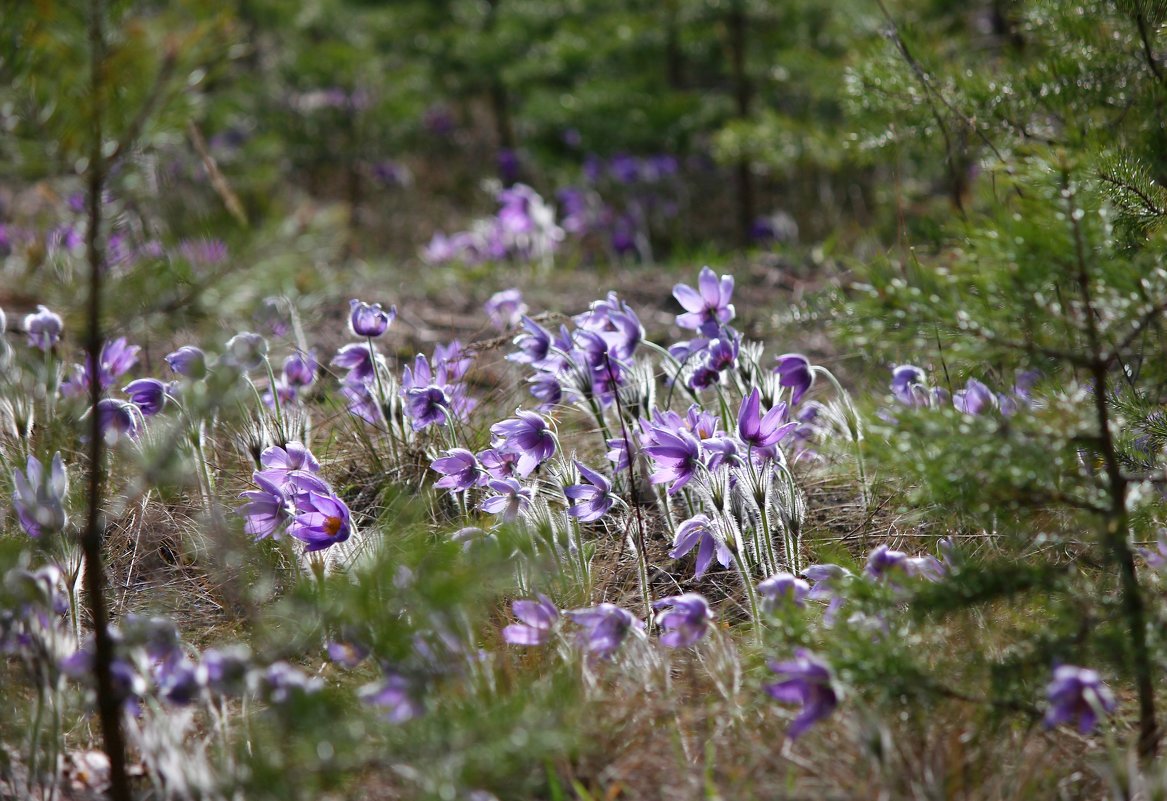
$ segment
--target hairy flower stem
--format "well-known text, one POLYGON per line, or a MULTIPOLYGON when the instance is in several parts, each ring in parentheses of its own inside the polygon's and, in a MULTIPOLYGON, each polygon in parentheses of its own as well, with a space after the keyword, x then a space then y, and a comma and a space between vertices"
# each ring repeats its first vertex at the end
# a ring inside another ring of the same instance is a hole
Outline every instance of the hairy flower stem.
MULTIPOLYGON (((635 497, 635 476, 633 467, 632 450, 619 391, 614 394, 621 434, 625 450, 628 455, 628 464, 627 468, 629 484, 628 488, 630 505, 634 506, 637 525, 635 539, 632 543, 638 564, 638 572, 645 609, 646 620, 652 620, 652 603, 645 546, 645 530, 642 510, 635 497)), ((610 371, 611 366, 606 353, 605 360, 610 371)))
POLYGON ((1102 534, 1102 543, 1119 569, 1123 611, 1128 623, 1139 708, 1138 755, 1148 761, 1156 755, 1161 737, 1156 718, 1153 668, 1146 637, 1146 612, 1129 537, 1129 514, 1127 508, 1128 479, 1124 476, 1114 438, 1107 399, 1108 363, 1098 329, 1079 217, 1067 176, 1063 175, 1063 187, 1075 241, 1078 289, 1082 300, 1093 383, 1093 398, 1110 502, 1102 534))
POLYGON ((751 573, 743 558, 740 539, 731 550, 733 554, 736 566, 743 585, 744 592, 749 606, 751 619, 758 645, 762 644, 762 634, 760 625, 759 604, 751 573))
MULTIPOLYGON (((115 692, 111 668, 114 646, 108 627, 108 613, 104 591, 104 572, 102 554, 105 526, 101 510, 105 442, 101 415, 96 411, 101 398, 101 382, 94 376, 90 383, 89 465, 87 522, 82 541, 85 564, 85 584, 95 643, 94 666, 97 688, 97 703, 104 750, 109 761, 110 801, 130 801, 120 704, 115 692)), ((105 41, 103 0, 89 0, 89 18, 91 136, 88 169, 88 229, 86 233, 86 246, 89 275, 89 291, 87 317, 87 355, 91 366, 99 365, 103 340, 101 327, 103 263, 100 235, 102 224, 102 197, 106 175, 103 122, 105 41)))
POLYGON ((264 363, 269 380, 269 390, 271 393, 280 447, 286 446, 288 439, 288 435, 284 420, 277 382, 275 377, 274 370, 269 359, 265 354, 264 359, 264 363))

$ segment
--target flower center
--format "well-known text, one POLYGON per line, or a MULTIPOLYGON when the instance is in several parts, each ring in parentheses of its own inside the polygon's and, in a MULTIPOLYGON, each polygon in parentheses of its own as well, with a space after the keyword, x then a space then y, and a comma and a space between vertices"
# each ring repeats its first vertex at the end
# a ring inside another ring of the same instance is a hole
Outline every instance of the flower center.
POLYGON ((326 519, 323 527, 326 534, 330 537, 336 537, 342 526, 343 522, 340 517, 331 516, 326 519))

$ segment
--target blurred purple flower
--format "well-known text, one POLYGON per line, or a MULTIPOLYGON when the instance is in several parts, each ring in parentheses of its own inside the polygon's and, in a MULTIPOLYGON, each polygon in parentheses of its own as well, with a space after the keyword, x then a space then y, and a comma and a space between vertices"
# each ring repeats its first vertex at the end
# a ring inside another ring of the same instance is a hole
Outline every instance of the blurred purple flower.
POLYGON ((495 293, 486 303, 484 308, 493 325, 501 331, 509 330, 525 320, 524 316, 528 309, 522 298, 521 291, 515 287, 495 293))
POLYGON ((252 535, 257 541, 269 537, 280 539, 283 527, 292 519, 293 509, 290 500, 278 478, 268 474, 257 472, 252 477, 259 489, 246 491, 241 495, 248 501, 235 511, 245 518, 244 529, 245 533, 252 535))
POLYGON ((774 610, 791 606, 799 608, 805 607, 805 600, 810 592, 810 586, 808 582, 788 572, 779 572, 759 583, 757 588, 759 593, 763 598, 763 605, 768 610, 774 610))
POLYGON ((795 353, 789 353, 777 357, 774 371, 778 373, 780 386, 792 389, 791 404, 797 405, 805 394, 812 386, 814 382, 814 374, 810 362, 805 356, 795 353))
POLYGON ((332 365, 349 371, 343 381, 354 383, 361 383, 372 379, 374 375, 375 365, 380 362, 380 357, 370 346, 366 341, 361 343, 351 343, 340 348, 331 361, 332 365))
POLYGON ((100 363, 98 369, 94 371, 90 359, 86 358, 85 363, 81 365, 74 365, 71 375, 62 383, 61 392, 67 396, 83 396, 89 393, 94 374, 96 372, 99 387, 104 391, 112 386, 117 378, 125 374, 136 364, 140 350, 138 346, 127 345, 126 339, 122 337, 104 344, 100 354, 100 363))
POLYGON ((502 631, 503 640, 511 645, 532 646, 540 646, 546 643, 559 617, 559 611, 547 596, 539 593, 536 600, 517 600, 512 603, 513 614, 522 622, 507 625, 502 631))
POLYGON ((660 639, 662 644, 670 648, 682 648, 692 646, 704 636, 714 615, 707 601, 701 595, 694 593, 686 593, 681 595, 661 599, 653 603, 653 609, 657 610, 656 623, 664 632, 660 639))
POLYGON ((14 487, 12 501, 21 526, 30 537, 37 538, 45 534, 51 534, 64 530, 68 520, 65 505, 68 483, 67 474, 59 452, 54 455, 49 471, 45 471, 40 461, 35 456, 29 455, 24 472, 16 468, 12 475, 14 487))
POLYGON ((964 389, 954 392, 952 399, 954 407, 960 412, 967 415, 976 416, 997 406, 997 398, 989 387, 974 378, 969 378, 964 389))
POLYGON ((289 386, 295 388, 308 387, 314 383, 319 366, 314 353, 308 352, 296 351, 285 359, 282 370, 284 379, 289 386))
POLYGON ((815 723, 829 716, 838 705, 838 692, 834 689, 830 668, 826 663, 806 650, 801 648, 796 650, 794 658, 783 662, 771 661, 767 666, 778 676, 778 681, 764 685, 765 692, 780 702, 800 705, 803 709, 787 731, 789 739, 796 739, 815 723))
POLYGON ((595 659, 609 659, 618 649, 633 626, 643 628, 644 624, 626 610, 609 603, 602 603, 597 606, 585 609, 571 610, 564 613, 570 620, 582 628, 579 638, 580 645, 595 659))
POLYGON ((1047 688, 1047 696, 1050 706, 1044 720, 1046 726, 1050 728, 1076 720, 1081 733, 1086 734, 1094 729, 1099 719, 1114 712, 1117 706, 1115 697, 1096 671, 1068 665, 1056 667, 1053 678, 1047 688))
POLYGON ((107 442, 115 442, 122 434, 136 440, 139 430, 142 420, 142 414, 135 405, 112 398, 107 398, 99 401, 96 408, 101 432, 107 442))
POLYGON ((206 357, 202 350, 194 346, 183 346, 164 357, 171 370, 175 373, 196 380, 201 379, 206 373, 206 357))
POLYGON ((327 643, 326 649, 330 660, 347 669, 355 668, 369 656, 369 649, 357 642, 350 639, 343 640, 332 640, 327 643))
POLYGON ((383 716, 390 722, 396 724, 403 723, 420 716, 425 709, 417 698, 414 683, 399 673, 387 671, 385 677, 379 682, 365 686, 358 693, 360 698, 364 703, 383 709, 383 716))
POLYGON ((270 446, 263 451, 260 456, 260 462, 263 474, 273 481, 282 482, 286 480, 289 473, 293 471, 305 471, 311 473, 319 472, 320 465, 318 461, 306 446, 297 441, 288 441, 284 447, 276 446, 270 446))
POLYGON ((808 581, 814 582, 806 597, 813 600, 824 600, 829 602, 823 617, 824 624, 829 627, 833 625, 839 611, 846 601, 842 586, 854 576, 849 570, 834 564, 820 564, 807 567, 802 574, 808 581))
POLYGON ((29 347, 48 350, 61 340, 61 331, 64 326, 61 320, 61 316, 49 310, 47 306, 37 306, 36 311, 25 316, 25 332, 28 336, 29 347))
POLYGON ((178 254, 193 266, 214 266, 226 262, 228 257, 228 247, 222 240, 202 238, 198 239, 182 239, 178 244, 178 254))
POLYGON ((259 334, 251 332, 240 332, 227 341, 222 359, 227 364, 247 372, 258 369, 264 365, 268 350, 267 341, 259 334))

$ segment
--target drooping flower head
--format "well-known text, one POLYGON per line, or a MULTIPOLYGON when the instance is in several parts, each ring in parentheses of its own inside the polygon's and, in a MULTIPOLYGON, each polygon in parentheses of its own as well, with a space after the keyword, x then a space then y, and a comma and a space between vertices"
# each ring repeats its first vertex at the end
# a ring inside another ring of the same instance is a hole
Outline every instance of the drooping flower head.
POLYGON ((442 386, 432 385, 423 387, 415 387, 405 390, 406 412, 410 419, 413 429, 419 431, 431 425, 447 425, 450 419, 451 405, 451 400, 442 386))
POLYGON ((500 441, 495 447, 500 450, 517 453, 519 457, 516 467, 518 474, 522 477, 526 477, 540 464, 556 452, 556 438, 545 419, 537 413, 518 409, 515 417, 495 424, 491 428, 491 434, 500 441))
POLYGON ((38 305, 36 312, 26 315, 24 325, 30 346, 47 352, 60 340, 63 324, 61 317, 43 305, 38 305))
POLYGON ((814 724, 830 715, 838 705, 839 696, 833 685, 832 675, 828 664, 804 649, 797 649, 793 659, 781 662, 771 660, 767 667, 777 675, 778 681, 765 685, 764 689, 770 696, 783 703, 800 705, 803 709, 791 725, 787 733, 790 739, 796 739, 814 724))
POLYGON ((206 375, 206 357, 202 350, 194 346, 182 346, 175 351, 163 357, 173 372, 179 375, 196 380, 200 379, 206 375))
POLYGON ((689 647, 701 639, 706 633, 714 615, 705 598, 697 593, 687 593, 658 600, 652 605, 657 612, 656 623, 664 632, 661 637, 661 643, 667 647, 674 648, 689 647))
POLYGON ((125 386, 122 390, 130 397, 130 402, 137 406, 143 415, 147 417, 155 415, 162 411, 167 401, 167 385, 160 381, 152 378, 145 378, 136 380, 125 386))
POLYGON ((507 625, 502 632, 503 638, 508 644, 526 646, 541 646, 547 642, 559 617, 559 611, 546 595, 539 593, 536 600, 517 600, 511 605, 515 615, 521 622, 507 625))
POLYGON ((814 385, 814 373, 808 359, 801 354, 789 353, 777 357, 774 370, 779 376, 779 385, 792 389, 791 403, 796 406, 808 390, 814 385))
POLYGON ((704 514, 699 514, 686 520, 679 525, 674 535, 673 548, 668 552, 671 558, 680 558, 690 552, 694 547, 698 547, 695 578, 700 579, 706 571, 715 556, 722 567, 727 567, 732 563, 733 557, 732 553, 709 518, 704 514))
POLYGON ((563 488, 567 498, 576 502, 569 508, 568 513, 582 522, 592 522, 604 516, 616 502, 616 496, 611 493, 612 484, 605 476, 588 468, 577 460, 575 464, 585 482, 563 488))
POLYGON ((685 284, 677 284, 673 291, 674 297, 685 310, 685 314, 677 315, 676 324, 682 328, 698 331, 708 337, 715 337, 720 326, 735 318, 735 309, 731 302, 734 286, 734 278, 729 275, 724 275, 719 278, 707 265, 699 273, 697 290, 685 284))
POLYGON ((1046 727, 1053 727, 1076 720, 1080 733, 1085 734, 1093 730, 1099 719, 1112 713, 1117 705, 1115 697, 1096 671, 1069 665, 1063 665, 1056 668, 1053 678, 1047 688, 1047 696, 1050 706, 1044 720, 1046 727))
POLYGON ((565 611, 565 615, 573 622, 581 627, 579 643, 593 658, 602 659, 610 658, 619 648, 633 626, 643 628, 643 623, 626 610, 609 603, 602 603, 592 608, 565 611))
POLYGON ((392 306, 387 310, 383 309, 380 303, 372 304, 365 303, 353 298, 350 302, 350 328, 355 335, 361 337, 378 337, 384 334, 396 317, 397 313, 396 306, 392 306))
POLYGON ((112 443, 123 435, 133 439, 137 438, 142 422, 142 413, 134 404, 111 398, 106 398, 99 401, 96 408, 100 430, 106 441, 112 443))
POLYGON ((54 455, 49 471, 45 471, 40 461, 30 454, 24 471, 14 470, 13 475, 14 488, 13 505, 22 527, 29 536, 34 538, 62 531, 67 524, 67 515, 64 504, 68 486, 67 474, 59 452, 54 455))

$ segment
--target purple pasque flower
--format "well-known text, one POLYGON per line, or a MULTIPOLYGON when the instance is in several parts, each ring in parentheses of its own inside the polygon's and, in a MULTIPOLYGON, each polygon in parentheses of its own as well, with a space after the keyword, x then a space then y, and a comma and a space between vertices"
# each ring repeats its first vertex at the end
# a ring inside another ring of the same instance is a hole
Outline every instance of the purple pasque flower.
POLYGON ((258 686, 261 698, 271 704, 283 704, 292 699, 319 692, 323 685, 323 680, 317 676, 309 677, 304 671, 283 661, 278 661, 269 665, 259 677, 258 686))
POLYGON ((319 364, 314 353, 297 351, 285 359, 282 370, 286 384, 293 388, 308 387, 315 382, 319 364))
POLYGON ((683 361, 693 356, 701 355, 701 361, 689 377, 688 384, 692 389, 705 389, 718 383, 725 371, 736 366, 740 354, 741 334, 728 327, 723 327, 717 336, 711 339, 699 339, 673 346, 670 351, 683 361))
POLYGON ((508 355, 506 359, 522 364, 529 364, 537 368, 543 367, 550 356, 553 339, 551 333, 529 317, 525 316, 520 317, 523 330, 512 340, 519 350, 508 355))
POLYGON ((579 643, 594 659, 609 659, 620 647, 628 633, 634 626, 643 630, 644 624, 628 611, 609 603, 603 603, 591 608, 565 611, 565 615, 582 629, 579 634, 579 643))
POLYGON ((787 412, 786 403, 780 402, 763 415, 760 412, 760 392, 756 386, 743 400, 739 408, 738 417, 738 433, 741 440, 752 448, 765 449, 777 443, 798 425, 797 422, 784 422, 787 412))
POLYGON ((62 392, 68 396, 79 396, 88 394, 95 371, 97 376, 99 387, 104 390, 112 386, 115 380, 130 370, 137 362, 140 347, 128 345, 125 337, 106 342, 101 349, 98 369, 94 371, 91 365, 91 360, 87 358, 84 364, 74 366, 72 375, 62 384, 62 392))
POLYGON ((446 344, 440 343, 436 345, 433 355, 433 364, 439 376, 444 376, 445 382, 457 382, 462 380, 473 364, 475 358, 460 341, 456 339, 446 344))
POLYGON ((588 468, 576 460, 575 464, 586 483, 564 487, 564 495, 576 503, 568 509, 568 514, 584 522, 592 522, 604 516, 616 502, 616 496, 611 492, 612 484, 605 476, 588 468))
POLYGON ((217 694, 228 695, 240 695, 247 689, 248 677, 252 667, 252 657, 250 649, 244 643, 207 649, 203 652, 198 668, 198 682, 209 690, 217 694))
POLYGON ((729 275, 724 275, 719 278, 707 265, 699 273, 697 289, 679 283, 673 287, 673 296, 687 312, 677 316, 676 322, 679 327, 698 331, 708 337, 716 336, 718 329, 735 317, 735 310, 731 301, 734 288, 734 278, 729 275))
POLYGON ((380 303, 369 304, 353 298, 350 302, 350 329, 358 337, 378 337, 385 333, 398 314, 396 306, 392 306, 387 310, 383 309, 380 303))
MULTIPOLYGON (((1149 567, 1155 570, 1164 570, 1167 566, 1167 529, 1160 529, 1154 547, 1150 548, 1137 548, 1138 552, 1144 559, 1149 567)), ((948 548, 951 550, 951 543, 948 548)))
POLYGON ((147 417, 155 415, 162 411, 167 401, 167 385, 157 379, 149 378, 135 380, 122 389, 130 397, 130 402, 137 406, 143 415, 147 417))
POLYGON ((531 489, 522 487, 516 479, 510 478, 489 480, 488 486, 498 494, 485 499, 478 508, 490 514, 501 514, 504 522, 512 522, 528 508, 533 498, 531 489))
POLYGON ((910 557, 904 552, 891 549, 885 544, 881 544, 870 553, 864 572, 869 578, 894 584, 894 579, 897 574, 909 577, 920 576, 932 581, 939 581, 945 573, 943 564, 933 556, 910 557))
POLYGON ((713 522, 704 514, 698 514, 680 523, 674 534, 673 546, 668 555, 676 560, 689 553, 694 547, 698 547, 695 578, 700 579, 706 571, 714 558, 724 567, 728 567, 733 561, 733 555, 722 534, 713 522))
POLYGON ((559 611, 550 599, 540 592, 535 600, 517 600, 512 603, 513 614, 522 622, 507 625, 502 631, 503 640, 511 645, 530 646, 541 646, 547 642, 559 617, 559 611))
POLYGON ((605 342, 613 357, 623 360, 630 359, 644 337, 644 330, 634 310, 626 303, 620 300, 616 292, 609 292, 607 298, 591 302, 587 312, 577 315, 573 319, 579 329, 598 335, 605 342))
POLYGON ((520 477, 527 477, 536 467, 555 453, 557 446, 557 441, 555 435, 544 418, 538 413, 516 409, 516 417, 494 424, 491 428, 491 435, 500 441, 496 446, 499 450, 513 452, 519 454, 516 469, 520 477))
POLYGON ((788 572, 778 572, 758 584, 758 593, 763 597, 763 606, 767 611, 771 611, 792 606, 799 608, 805 607, 805 600, 810 592, 810 586, 808 582, 788 572))
POLYGON ((312 552, 322 550, 348 539, 351 534, 351 514, 346 504, 333 494, 320 493, 314 489, 294 496, 295 514, 288 528, 288 533, 306 544, 306 552, 312 552))
POLYGON ((814 384, 814 372, 809 361, 803 354, 789 353, 777 357, 774 370, 779 376, 779 385, 792 389, 791 404, 796 406, 805 394, 814 384))
POLYGON ((396 724, 405 722, 420 716, 424 711, 424 707, 418 698, 415 683, 403 675, 394 671, 386 670, 386 675, 381 681, 365 686, 358 691, 358 697, 365 703, 383 710, 383 716, 388 722, 396 724))
POLYGON ((701 639, 706 633, 714 614, 705 598, 698 593, 686 593, 681 595, 661 599, 653 603, 653 609, 657 610, 656 623, 664 632, 660 638, 662 644, 670 648, 682 648, 691 646, 701 639))
POLYGON ((481 451, 477 455, 478 461, 490 477, 499 480, 513 477, 516 473, 517 464, 519 457, 518 453, 498 451, 495 447, 481 451))
POLYGON ((30 347, 38 348, 43 351, 48 351, 60 340, 63 324, 61 317, 43 305, 38 305, 36 312, 31 313, 25 316, 24 325, 30 347))
POLYGON ((839 695, 835 688, 829 664, 804 649, 796 649, 794 658, 783 662, 771 661, 767 667, 777 675, 777 681, 765 685, 764 689, 770 696, 783 703, 798 704, 803 709, 791 725, 787 733, 789 739, 796 739, 815 723, 829 716, 838 705, 839 695))
POLYGON ((173 372, 179 375, 196 380, 203 378, 206 374, 206 356, 200 348, 190 345, 181 347, 163 358, 173 372))
POLYGON ((54 455, 50 468, 46 473, 40 461, 35 456, 29 455, 24 472, 18 469, 13 471, 14 490, 12 500, 21 526, 30 537, 37 538, 45 534, 51 534, 64 530, 68 519, 64 504, 68 488, 68 478, 60 453, 54 455))
POLYGON ((823 618, 824 624, 829 627, 833 625, 839 611, 846 601, 843 587, 854 575, 847 569, 835 564, 819 564, 807 567, 801 574, 809 581, 814 583, 806 597, 813 600, 824 600, 828 602, 823 618))
POLYGON ((1099 719, 1112 713, 1117 705, 1115 697, 1096 671, 1069 665, 1061 665, 1055 669, 1053 678, 1047 687, 1047 697, 1050 705, 1044 720, 1045 725, 1050 728, 1076 720, 1081 733, 1086 734, 1094 729, 1099 719))
POLYGON ((227 341, 222 358, 225 363, 246 372, 258 369, 264 365, 268 351, 268 343, 262 335, 251 332, 240 332, 227 341))
POLYGON ((111 398, 106 398, 99 401, 96 407, 100 431, 107 442, 114 442, 123 435, 135 440, 138 436, 142 421, 142 413, 134 404, 111 398))
POLYGON ((540 402, 537 408, 543 411, 550 411, 562 402, 564 393, 561 381, 553 372, 540 371, 528 378, 527 382, 530 386, 530 392, 533 397, 540 402))
POLYGON ((997 406, 997 398, 990 388, 986 385, 974 378, 969 378, 964 389, 955 391, 952 398, 954 407, 961 413, 972 416, 977 416, 997 406))
POLYGON ((444 476, 436 482, 436 487, 453 491, 465 491, 475 486, 485 484, 488 479, 488 475, 471 451, 460 448, 453 448, 444 452, 443 456, 434 460, 430 468, 444 476))
POLYGON ((498 330, 505 331, 511 329, 520 323, 528 309, 527 305, 523 302, 521 291, 515 287, 497 292, 488 299, 483 307, 491 322, 498 330))
POLYGON ((347 669, 355 668, 368 657, 370 653, 369 649, 357 641, 350 639, 342 639, 340 640, 330 640, 327 644, 326 649, 329 659, 333 662, 347 669))
POLYGON ((649 478, 652 484, 670 483, 668 493, 673 494, 686 485, 693 477, 701 465, 702 449, 700 441, 686 430, 680 430, 675 432, 654 425, 649 428, 649 443, 644 448, 644 452, 650 456, 653 461, 655 470, 649 478))
POLYGON ((263 474, 273 481, 282 482, 287 480, 288 474, 294 471, 304 471, 310 473, 318 473, 320 465, 317 459, 303 443, 296 441, 289 441, 283 447, 277 446, 269 446, 260 453, 260 462, 263 474))
POLYGON ((927 384, 926 375, 922 369, 911 365, 901 365, 894 368, 891 385, 892 391, 897 400, 906 406, 924 408, 940 406, 947 401, 948 395, 947 391, 939 388, 930 389, 927 384))
POLYGON ((381 358, 366 341, 361 343, 351 343, 340 348, 331 361, 332 365, 349 371, 343 380, 347 383, 362 383, 371 380, 381 358))
POLYGON ((415 431, 419 431, 431 425, 447 425, 450 419, 451 405, 451 399, 442 387, 435 385, 431 385, 423 387, 414 387, 405 391, 405 404, 406 414, 410 417, 412 426, 415 431))
POLYGON ((242 495, 248 502, 237 508, 236 512, 245 518, 244 532, 251 535, 258 541, 269 537, 280 539, 284 526, 293 518, 294 508, 278 474, 273 475, 274 472, 257 472, 253 474, 253 479, 259 489, 245 491, 242 495))

